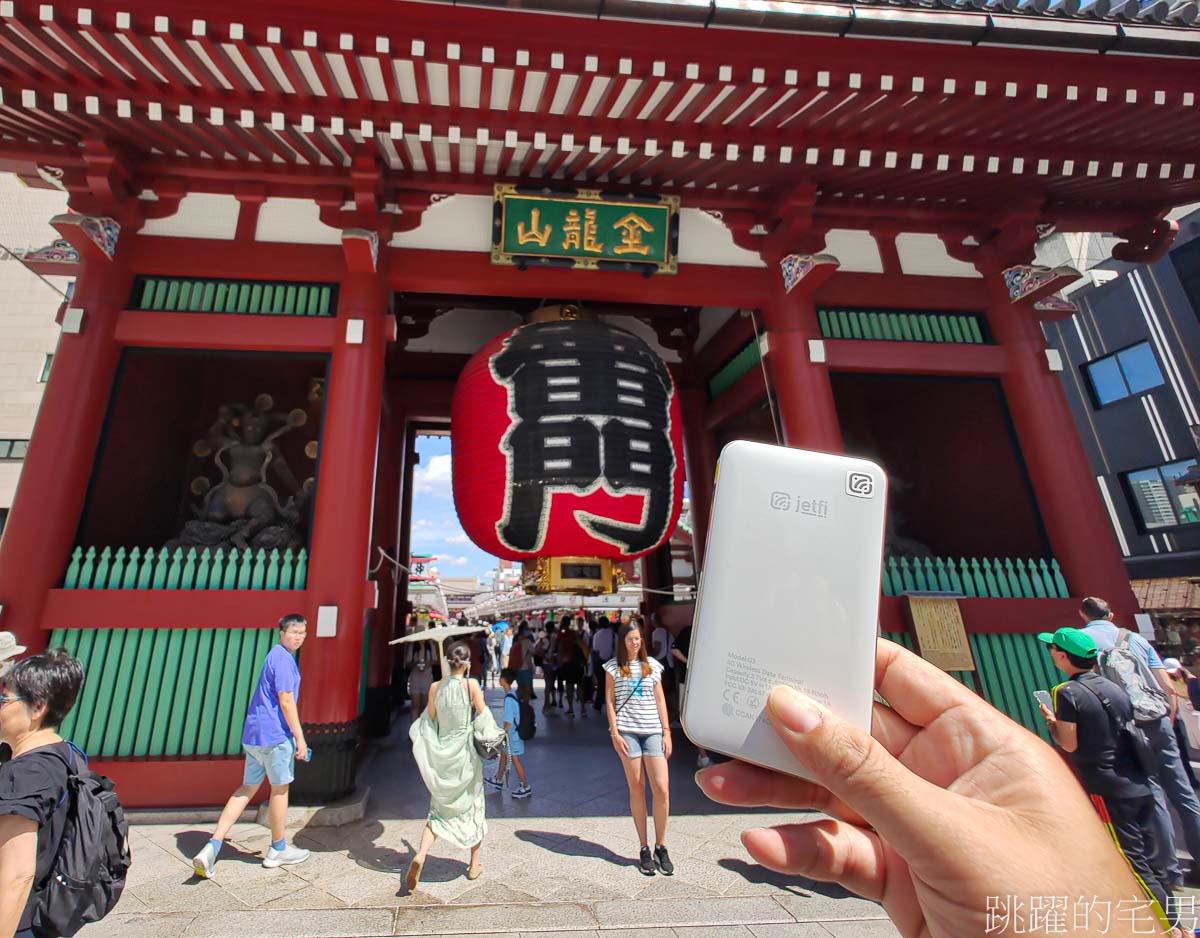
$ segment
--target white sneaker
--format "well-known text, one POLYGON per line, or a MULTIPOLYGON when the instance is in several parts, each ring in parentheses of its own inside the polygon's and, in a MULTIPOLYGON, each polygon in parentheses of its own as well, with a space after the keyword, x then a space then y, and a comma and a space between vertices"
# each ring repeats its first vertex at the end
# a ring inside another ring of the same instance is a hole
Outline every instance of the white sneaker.
POLYGON ((530 796, 532 792, 531 786, 527 785, 521 786, 511 793, 511 797, 516 798, 526 798, 530 796))
POLYGON ((308 850, 289 845, 282 850, 277 850, 272 846, 268 850, 262 864, 264 868, 274 868, 285 865, 293 865, 301 863, 308 859, 310 854, 308 850))
POLYGON ((204 848, 192 859, 194 872, 198 877, 209 879, 214 878, 217 852, 211 843, 207 843, 204 848))
POLYGON ((483 781, 484 779, 485 784, 496 790, 499 790, 503 788, 503 781, 499 779, 491 777, 485 775, 483 781))

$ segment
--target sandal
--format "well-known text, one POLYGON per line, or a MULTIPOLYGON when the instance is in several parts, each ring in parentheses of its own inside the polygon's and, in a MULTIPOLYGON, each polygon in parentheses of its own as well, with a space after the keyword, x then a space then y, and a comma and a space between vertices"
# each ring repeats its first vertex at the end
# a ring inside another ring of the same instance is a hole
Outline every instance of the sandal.
POLYGON ((473 881, 478 879, 484 871, 482 867, 473 867, 469 868, 466 875, 469 880, 473 881))
POLYGON ((418 884, 422 867, 422 860, 414 859, 409 866, 405 878, 405 885, 408 892, 410 893, 414 892, 418 884))

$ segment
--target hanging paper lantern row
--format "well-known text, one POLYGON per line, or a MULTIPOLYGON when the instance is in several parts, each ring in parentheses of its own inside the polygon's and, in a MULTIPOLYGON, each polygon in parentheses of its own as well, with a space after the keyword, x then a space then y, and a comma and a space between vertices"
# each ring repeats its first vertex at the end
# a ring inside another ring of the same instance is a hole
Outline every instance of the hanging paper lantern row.
POLYGON ((452 404, 453 488, 456 508, 464 530, 479 548, 503 559, 524 560, 539 556, 589 556, 624 561, 650 552, 665 542, 676 526, 681 509, 684 475, 680 405, 668 368, 651 347, 636 335, 595 320, 562 320, 526 324, 488 343, 468 362, 456 386, 452 404))

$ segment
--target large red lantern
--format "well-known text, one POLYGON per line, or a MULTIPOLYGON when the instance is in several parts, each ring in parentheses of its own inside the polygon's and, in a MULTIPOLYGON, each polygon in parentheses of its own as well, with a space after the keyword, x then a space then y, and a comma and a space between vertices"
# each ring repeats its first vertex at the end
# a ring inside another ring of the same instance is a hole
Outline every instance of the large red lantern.
POLYGON ((452 404, 453 488, 456 508, 464 530, 480 549, 506 560, 527 560, 541 556, 572 556, 627 560, 653 551, 670 537, 681 513, 684 473, 680 405, 671 376, 661 357, 640 337, 602 322, 583 318, 530 322, 487 343, 466 365, 456 386, 452 404))

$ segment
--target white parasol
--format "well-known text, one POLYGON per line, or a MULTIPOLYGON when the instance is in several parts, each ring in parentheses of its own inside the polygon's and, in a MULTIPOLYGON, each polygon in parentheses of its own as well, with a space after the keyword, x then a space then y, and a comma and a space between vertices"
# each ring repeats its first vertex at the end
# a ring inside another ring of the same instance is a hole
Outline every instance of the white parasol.
POLYGON ((487 630, 487 626, 482 625, 472 626, 463 626, 456 625, 432 627, 392 640, 389 644, 394 645, 404 643, 412 643, 420 641, 433 641, 437 643, 439 650, 439 657, 443 675, 447 675, 448 671, 444 654, 444 643, 449 640, 487 630))

